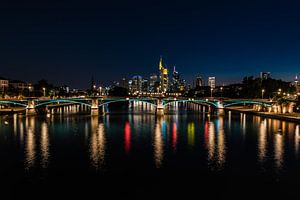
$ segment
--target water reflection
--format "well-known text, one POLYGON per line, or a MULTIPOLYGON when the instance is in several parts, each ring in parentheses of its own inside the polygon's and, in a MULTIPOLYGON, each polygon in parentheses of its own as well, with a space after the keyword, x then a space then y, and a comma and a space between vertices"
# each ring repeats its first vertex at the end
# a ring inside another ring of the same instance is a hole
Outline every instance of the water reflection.
POLYGON ((41 126, 41 137, 40 141, 41 149, 41 159, 42 167, 45 168, 46 168, 48 164, 49 154, 49 139, 48 130, 48 126, 46 122, 43 122, 41 126))
POLYGON ((265 119, 261 121, 259 129, 258 140, 258 158, 259 162, 264 162, 266 157, 267 140, 267 120, 265 119))
POLYGON ((275 133, 274 136, 274 152, 275 164, 277 169, 281 169, 283 164, 284 145, 283 140, 283 135, 279 133, 275 133))
POLYGON ((25 167, 28 169, 34 166, 36 157, 36 153, 35 134, 35 117, 27 117, 26 120, 26 134, 25 153, 25 167))
POLYGON ((217 161, 219 165, 220 168, 222 168, 224 163, 225 163, 226 155, 225 137, 224 130, 224 118, 220 116, 218 119, 218 152, 217 161))
POLYGON ((158 118, 157 119, 155 129, 153 145, 154 147, 154 156, 155 166, 158 168, 160 168, 162 164, 163 158, 163 144, 162 131, 163 127, 162 125, 163 121, 161 117, 160 117, 158 118))
POLYGON ((240 113, 240 122, 243 135, 245 135, 246 131, 246 114, 242 113, 240 113))
POLYGON ((224 129, 224 119, 221 115, 217 120, 213 121, 206 121, 205 123, 204 130, 204 134, 205 142, 207 150, 207 155, 208 164, 209 168, 213 170, 216 169, 221 170, 223 167, 226 161, 226 141, 224 129))
POLYGON ((231 124, 232 112, 230 111, 228 111, 228 129, 231 129, 231 124))
POLYGON ((173 123, 172 130, 172 146, 173 152, 176 152, 177 144, 177 125, 174 121, 173 123))
POLYGON ((17 114, 14 114, 13 117, 13 124, 14 134, 16 137, 17 133, 17 114))
POLYGON ((98 117, 92 117, 91 119, 92 121, 91 125, 92 131, 91 129, 90 148, 90 155, 92 163, 92 167, 93 165, 96 169, 100 169, 104 166, 105 156, 106 141, 105 140, 105 131, 104 124, 102 123, 98 124, 98 117))
POLYGON ((19 122, 19 135, 20 145, 23 146, 24 136, 24 124, 22 119, 20 117, 18 124, 19 122))
POLYGON ((299 125, 296 125, 295 130, 295 139, 294 137, 295 145, 295 154, 298 159, 299 146, 300 138, 300 136, 299 125))
POLYGON ((195 139, 195 123, 193 122, 189 122, 191 123, 188 123, 187 131, 188 135, 188 145, 191 149, 194 145, 195 139))
POLYGON ((208 151, 208 161, 210 164, 213 160, 215 151, 215 128, 213 122, 209 122, 208 129, 208 133, 207 131, 208 137, 207 149, 208 151))
MULTIPOLYGON (((82 143, 78 138, 85 139, 85 145, 83 149, 87 147, 89 152, 85 154, 86 158, 94 168, 101 169, 111 163, 104 163, 112 160, 112 165, 118 163, 116 154, 123 152, 130 154, 133 149, 133 141, 136 146, 143 144, 143 151, 135 152, 134 156, 143 156, 146 161, 154 162, 156 168, 160 168, 166 163, 185 162, 183 156, 187 153, 198 165, 197 160, 207 160, 208 170, 223 170, 225 165, 230 167, 233 162, 245 162, 249 166, 258 165, 257 169, 264 170, 267 166, 272 172, 276 170, 280 172, 294 159, 298 157, 300 145, 300 125, 293 123, 249 115, 239 114, 232 112, 226 118, 213 116, 202 118, 202 115, 196 117, 183 115, 167 115, 163 117, 155 117, 151 115, 143 115, 117 116, 113 115, 102 117, 89 117, 83 116, 61 117, 57 115, 52 119, 47 119, 40 117, 29 117, 11 116, 6 120, 10 123, 4 126, 3 130, 11 134, 1 134, 0 143, 16 142, 22 145, 11 145, 10 149, 16 147, 24 151, 24 164, 27 170, 35 166, 47 168, 50 162, 54 164, 53 154, 64 148, 73 149, 74 145, 63 147, 59 146, 66 142, 78 145, 82 143), (205 151, 202 147, 201 135, 196 135, 196 130, 204 134, 205 151), (241 150, 241 144, 246 145, 247 153, 241 150), (228 159, 235 158, 236 153, 241 161, 228 159), (107 139, 114 145, 108 147, 107 139), (106 159, 106 155, 112 155, 110 159, 106 159), (15 138, 9 141, 7 137, 15 138), (245 136, 241 137, 244 129, 245 136), (138 131, 140 134, 132 134, 138 131), (244 137, 247 142, 243 143, 244 137), (106 125, 110 123, 110 128, 106 125), (200 157, 192 157, 196 155, 200 157)), ((4 151, 7 145, 3 145, 4 151)), ((129 159, 126 155, 124 159, 129 159)), ((133 162, 130 158, 129 162, 133 162)))
POLYGON ((130 150, 131 140, 130 125, 131 124, 127 121, 125 124, 124 133, 124 145, 125 153, 128 154, 130 150))

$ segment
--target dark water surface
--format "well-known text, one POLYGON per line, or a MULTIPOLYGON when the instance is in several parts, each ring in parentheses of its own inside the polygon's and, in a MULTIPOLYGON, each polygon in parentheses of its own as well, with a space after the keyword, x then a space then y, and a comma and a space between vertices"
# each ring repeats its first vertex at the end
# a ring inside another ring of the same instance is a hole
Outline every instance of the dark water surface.
POLYGON ((1 188, 0 199, 71 199, 77 197, 84 199, 187 199, 192 198, 197 199, 223 199, 227 198, 242 199, 246 198, 265 199, 279 197, 286 199, 299 199, 300 166, 299 157, 300 138, 299 125, 294 123, 243 114, 229 112, 224 116, 208 116, 201 113, 175 114, 158 117, 152 114, 114 114, 96 117, 85 115, 60 115, 27 117, 23 116, 0 116, 0 172, 1 188))

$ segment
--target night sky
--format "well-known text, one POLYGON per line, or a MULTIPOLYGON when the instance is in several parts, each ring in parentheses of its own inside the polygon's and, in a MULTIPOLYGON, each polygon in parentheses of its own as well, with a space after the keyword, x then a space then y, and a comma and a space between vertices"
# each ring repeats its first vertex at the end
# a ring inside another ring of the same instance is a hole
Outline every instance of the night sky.
POLYGON ((300 72, 300 5, 295 1, 266 1, 262 0, 220 1, 209 0, 205 1, 197 0, 165 1, 161 0, 153 1, 99 0, 94 2, 88 1, 23 1, 3 0, 0 4, 0 76, 34 82, 43 78, 57 85, 66 83, 72 87, 87 88, 93 75, 97 83, 108 84, 123 77, 130 77, 137 74, 148 77, 150 73, 158 72, 159 57, 162 56, 171 70, 174 64, 184 78, 190 81, 199 74, 204 77, 211 76, 216 76, 217 84, 238 82, 242 80, 243 76, 250 75, 258 76, 260 71, 270 71, 273 77, 291 81, 294 76, 300 72))

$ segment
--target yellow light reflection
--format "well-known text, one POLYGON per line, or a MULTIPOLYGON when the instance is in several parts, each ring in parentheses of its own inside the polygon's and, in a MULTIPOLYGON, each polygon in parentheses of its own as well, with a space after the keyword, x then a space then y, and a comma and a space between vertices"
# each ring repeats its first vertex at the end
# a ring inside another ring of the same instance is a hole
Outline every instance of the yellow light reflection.
POLYGON ((41 139, 40 143, 41 147, 41 157, 42 167, 45 168, 47 167, 49 158, 49 139, 48 130, 48 126, 46 122, 43 122, 41 126, 41 139))
POLYGON ((105 130, 103 122, 98 125, 98 117, 95 118, 91 118, 95 120, 92 121, 92 134, 90 140, 90 155, 92 164, 96 169, 100 169, 103 168, 105 160, 105 149, 106 147, 105 130))
POLYGON ((228 111, 228 129, 231 129, 231 121, 232 115, 231 111, 228 111))
POLYGON ((17 132, 17 114, 14 114, 13 117, 13 127, 14 133, 16 136, 17 132))
POLYGON ((162 119, 160 118, 158 118, 156 124, 154 136, 153 146, 154 144, 154 158, 156 167, 159 168, 161 167, 163 159, 163 146, 162 129, 162 125, 161 127, 162 119))
POLYGON ((219 165, 219 167, 222 167, 225 162, 226 158, 226 147, 225 142, 224 125, 224 120, 222 116, 220 116, 218 120, 218 147, 217 145, 218 154, 217 161, 219 165))
POLYGON ((240 114, 241 120, 241 126, 243 134, 247 133, 246 132, 246 114, 242 113, 240 114))
POLYGON ((258 142, 258 156, 259 162, 264 162, 264 161, 266 157, 267 140, 267 120, 265 119, 261 121, 259 129, 258 142))
POLYGON ((188 143, 189 147, 193 148, 192 147, 194 146, 195 140, 195 124, 194 122, 190 122, 189 124, 188 122, 188 143))
POLYGON ((20 143, 23 147, 24 133, 24 124, 22 120, 23 119, 19 119, 19 129, 20 137, 19 135, 20 143))
POLYGON ((35 125, 35 118, 33 117, 30 117, 26 118, 26 139, 25 156, 25 166, 28 170, 29 169, 34 166, 36 157, 36 153, 35 146, 36 148, 35 139, 35 131, 34 133, 35 125))
POLYGON ((275 162, 277 169, 281 169, 283 164, 284 145, 283 140, 283 135, 278 133, 275 133, 274 136, 274 152, 275 162))
POLYGON ((215 151, 215 128, 213 122, 209 122, 208 135, 208 143, 207 147, 208 151, 208 161, 212 162, 213 160, 214 155, 215 151))
POLYGON ((298 157, 299 147, 300 136, 299 125, 296 125, 295 130, 295 136, 294 140, 295 144, 295 151, 296 157, 298 157))

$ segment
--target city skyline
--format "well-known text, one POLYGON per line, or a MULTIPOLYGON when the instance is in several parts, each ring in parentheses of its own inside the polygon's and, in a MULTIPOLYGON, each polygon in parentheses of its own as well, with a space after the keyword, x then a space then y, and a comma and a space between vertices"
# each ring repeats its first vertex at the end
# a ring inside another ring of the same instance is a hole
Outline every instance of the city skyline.
POLYGON ((160 74, 166 69, 166 78, 171 80, 167 81, 172 83, 172 77, 174 76, 174 72, 180 75, 186 86, 193 86, 191 87, 197 86, 197 79, 200 77, 202 80, 202 86, 210 86, 210 77, 216 79, 214 84, 217 86, 221 86, 242 83, 243 78, 247 77, 262 78, 262 74, 267 74, 269 78, 274 78, 280 80, 286 81, 287 82, 291 82, 295 81, 295 77, 298 77, 298 74, 292 77, 286 79, 281 76, 277 76, 270 72, 265 72, 261 71, 257 74, 247 74, 243 75, 235 80, 236 79, 232 79, 229 82, 223 81, 222 77, 217 77, 212 75, 208 75, 201 73, 196 73, 192 75, 188 80, 183 76, 184 72, 177 70, 175 65, 171 66, 165 64, 165 60, 161 55, 155 69, 151 72, 149 74, 141 73, 140 74, 132 72, 131 74, 129 73, 125 76, 120 75, 112 78, 111 80, 104 81, 100 79, 93 75, 84 83, 82 87, 77 87, 72 84, 72 82, 69 84, 65 83, 69 81, 61 82, 51 82, 51 80, 44 77, 36 77, 33 81, 26 78, 7 77, 0 75, 0 79, 13 81, 18 82, 31 83, 29 84, 35 83, 41 80, 45 80, 54 85, 59 86, 67 86, 72 88, 81 89, 89 89, 91 86, 91 81, 98 86, 107 87, 107 86, 122 85, 123 80, 129 81, 135 79, 137 76, 144 80, 150 81, 152 76, 155 75, 160 82, 161 80, 160 74), (161 66, 162 68, 163 71, 161 71, 161 66))
POLYGON ((297 23, 300 18, 298 10, 299 6, 297 2, 287 1, 264 1, 241 2, 235 1, 225 2, 188 1, 183 4, 179 1, 159 1, 101 2, 90 4, 84 4, 74 1, 50 2, 32 2, 20 3, 6 2, 1 5, 1 18, 2 30, 0 34, 1 76, 35 82, 40 78, 44 78, 52 82, 69 85, 78 88, 86 88, 92 76, 106 85, 112 80, 128 77, 134 74, 145 76, 153 72, 156 67, 160 55, 166 58, 167 66, 176 66, 186 80, 191 81, 199 74, 205 77, 213 76, 217 77, 217 81, 227 84, 241 81, 243 76, 256 75, 263 71, 270 71, 273 78, 280 78, 287 81, 299 73, 298 66, 300 66, 298 45, 300 29, 297 23))

